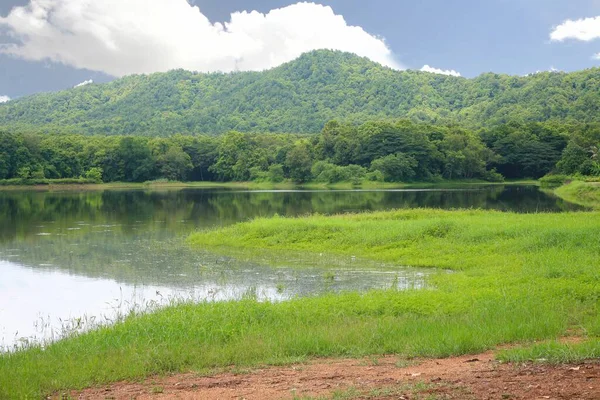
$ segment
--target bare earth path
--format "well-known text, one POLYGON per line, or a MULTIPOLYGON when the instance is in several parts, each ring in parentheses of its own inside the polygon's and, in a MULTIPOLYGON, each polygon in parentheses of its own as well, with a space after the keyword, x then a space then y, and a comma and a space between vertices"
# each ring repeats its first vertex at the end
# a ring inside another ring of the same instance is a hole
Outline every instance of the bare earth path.
POLYGON ((600 362, 589 362, 577 365, 552 366, 536 364, 513 365, 496 363, 492 351, 482 354, 445 359, 417 361, 409 365, 396 357, 390 357, 343 360, 314 360, 305 364, 259 369, 243 374, 225 373, 206 378, 191 374, 152 378, 140 383, 123 382, 107 387, 89 389, 83 392, 71 394, 73 398, 90 399, 199 399, 206 400, 237 399, 256 400, 261 399, 330 398, 335 393, 343 393, 348 399, 600 399, 600 362))

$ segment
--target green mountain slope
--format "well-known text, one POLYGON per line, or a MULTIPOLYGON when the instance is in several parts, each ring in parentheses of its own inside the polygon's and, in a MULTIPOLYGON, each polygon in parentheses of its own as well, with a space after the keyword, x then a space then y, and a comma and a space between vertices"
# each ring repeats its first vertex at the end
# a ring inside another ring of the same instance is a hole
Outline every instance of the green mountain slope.
POLYGON ((432 123, 458 123, 471 127, 495 125, 511 120, 525 122, 529 121, 600 122, 600 68, 571 73, 545 72, 524 77, 490 74, 485 74, 473 79, 460 78, 413 71, 396 71, 348 53, 315 50, 294 61, 268 71, 225 74, 201 74, 180 70, 157 74, 129 76, 107 84, 85 86, 56 93, 41 94, 12 101, 0 106, 0 125, 15 128, 20 127, 94 134, 135 134, 161 136, 177 133, 222 133, 227 131, 307 133, 320 131, 325 123, 332 119, 357 123, 369 120, 405 118, 432 123))

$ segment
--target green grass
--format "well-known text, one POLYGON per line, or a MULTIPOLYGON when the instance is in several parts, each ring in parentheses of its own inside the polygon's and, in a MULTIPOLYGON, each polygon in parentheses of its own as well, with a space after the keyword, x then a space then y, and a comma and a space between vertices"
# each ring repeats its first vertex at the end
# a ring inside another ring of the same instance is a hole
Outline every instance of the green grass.
POLYGON ((600 340, 596 338, 585 341, 581 343, 565 343, 554 341, 501 351, 497 356, 500 361, 520 363, 525 362, 538 362, 558 364, 580 362, 583 360, 600 358, 600 340))
POLYGON ((240 252, 251 258, 288 252, 321 253, 358 257, 403 265, 435 268, 429 289, 402 291, 388 290, 297 299, 281 303, 262 303, 249 299, 238 302, 175 305, 152 314, 132 317, 121 323, 53 344, 44 349, 36 348, 0 357, 0 398, 35 398, 55 392, 128 379, 139 379, 150 375, 193 370, 207 373, 216 369, 234 365, 239 368, 268 364, 278 365, 314 357, 359 357, 368 355, 397 354, 401 357, 442 357, 484 351, 500 344, 555 339, 573 332, 593 339, 600 336, 598 309, 600 302, 600 213, 524 214, 476 211, 407 210, 366 214, 259 219, 225 228, 196 233, 189 238, 192 245, 220 252, 240 252))
MULTIPOLYGON (((583 335, 600 336, 600 320, 597 314, 600 295, 600 213, 524 214, 478 211, 403 210, 399 211, 324 217, 259 219, 217 230, 196 233, 188 239, 193 245, 219 252, 234 251, 251 258, 291 252, 316 253, 324 252, 361 257, 407 266, 454 270, 452 274, 441 272, 430 279, 436 290, 399 293, 404 313, 457 315, 466 318, 491 314, 493 320, 469 326, 467 320, 458 328, 465 336, 491 326, 500 331, 506 342, 534 339, 545 328, 563 335, 568 331, 557 326, 570 327, 583 335)), ((477 351, 476 339, 468 338, 474 347, 465 351, 477 351)))
POLYGON ((600 182, 589 182, 575 181, 560 187, 554 191, 555 194, 564 199, 572 203, 595 209, 600 209, 600 182))

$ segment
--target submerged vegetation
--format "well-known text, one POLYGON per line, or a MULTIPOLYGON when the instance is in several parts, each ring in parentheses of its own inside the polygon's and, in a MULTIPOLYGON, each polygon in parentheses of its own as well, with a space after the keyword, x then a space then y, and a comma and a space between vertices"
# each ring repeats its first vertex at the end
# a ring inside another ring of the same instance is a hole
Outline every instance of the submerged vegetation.
MULTIPOLYGON (((393 353, 405 356, 446 356, 486 350, 502 343, 549 339, 574 334, 590 338, 592 344, 600 335, 597 288, 600 253, 600 213, 527 214, 475 211, 442 211, 419 209, 362 214, 258 219, 228 227, 195 233, 189 240, 195 246, 220 251, 240 251, 250 258, 285 252, 327 253, 438 269, 427 289, 402 291, 389 290, 303 298, 280 303, 260 302, 250 298, 237 302, 174 305, 152 314, 132 316, 123 322, 40 348, 0 356, 0 397, 33 397, 125 379, 134 379, 154 374, 194 370, 206 372, 231 365, 244 366, 287 363, 315 356, 353 356, 393 353)), ((598 347, 590 345, 592 350, 580 354, 595 354, 598 347)))

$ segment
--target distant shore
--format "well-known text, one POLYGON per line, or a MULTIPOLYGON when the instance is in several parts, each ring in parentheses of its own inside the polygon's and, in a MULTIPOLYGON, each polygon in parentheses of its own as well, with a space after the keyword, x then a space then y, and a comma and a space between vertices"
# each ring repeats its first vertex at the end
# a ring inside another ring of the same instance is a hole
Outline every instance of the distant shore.
POLYGON ((57 190, 64 191, 99 190, 137 190, 141 189, 158 190, 184 189, 189 188, 209 189, 214 188, 260 190, 289 190, 298 189, 315 190, 388 189, 396 189, 420 187, 424 188, 435 187, 449 187, 465 185, 539 185, 537 180, 520 180, 501 182, 490 182, 479 180, 461 180, 430 182, 398 183, 365 181, 358 185, 348 182, 340 182, 332 184, 319 182, 296 183, 289 181, 279 183, 263 182, 210 182, 206 181, 198 182, 170 182, 154 181, 139 183, 124 182, 96 183, 83 180, 79 181, 75 180, 46 180, 42 183, 28 182, 17 184, 6 181, 0 181, 0 191, 18 190, 23 191, 53 191, 57 190))

